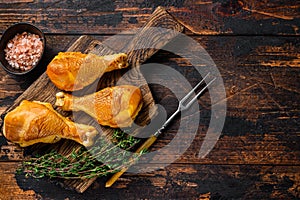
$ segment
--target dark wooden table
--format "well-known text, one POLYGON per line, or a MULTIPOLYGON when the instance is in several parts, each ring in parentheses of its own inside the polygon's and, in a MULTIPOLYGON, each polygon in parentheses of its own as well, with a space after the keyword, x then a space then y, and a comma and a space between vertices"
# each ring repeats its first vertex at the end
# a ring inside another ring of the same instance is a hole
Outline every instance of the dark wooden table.
MULTIPOLYGON (((82 35, 89 35, 101 41, 123 31, 142 27, 152 13, 158 6, 162 6, 185 27, 184 33, 199 43, 209 53, 219 70, 223 79, 226 91, 227 113, 221 136, 211 152, 204 158, 198 158, 198 153, 209 123, 210 100, 208 93, 204 94, 199 101, 204 118, 199 125, 198 133, 188 149, 181 157, 171 164, 157 171, 137 174, 126 173, 110 188, 104 188, 106 177, 98 179, 82 194, 64 188, 55 181, 47 179, 34 179, 16 175, 15 171, 23 157, 23 149, 9 142, 1 135, 0 140, 0 199, 300 199, 300 151, 299 147, 300 123, 299 116, 300 100, 300 23, 299 2, 292 0, 283 1, 277 0, 269 1, 247 0, 201 0, 185 1, 181 0, 160 2, 152 0, 138 1, 77 1, 54 1, 12 0, 6 3, 0 2, 0 32, 16 22, 30 22, 42 29, 46 33, 47 47, 40 68, 26 76, 13 76, 0 69, 0 113, 2 113, 44 72, 47 65, 58 52, 64 51, 77 39, 82 35)), ((183 59, 166 51, 159 51, 146 62, 167 65, 182 73, 192 85, 196 83, 195 73, 189 71, 191 65, 183 59)), ((156 102, 171 110, 175 108, 177 102, 173 94, 165 88, 153 83, 150 87, 156 102)), ((176 133, 177 128, 175 120, 153 146, 151 151, 157 150, 170 142, 176 133)), ((152 74, 144 74, 147 80, 160 75, 155 70, 152 74)))

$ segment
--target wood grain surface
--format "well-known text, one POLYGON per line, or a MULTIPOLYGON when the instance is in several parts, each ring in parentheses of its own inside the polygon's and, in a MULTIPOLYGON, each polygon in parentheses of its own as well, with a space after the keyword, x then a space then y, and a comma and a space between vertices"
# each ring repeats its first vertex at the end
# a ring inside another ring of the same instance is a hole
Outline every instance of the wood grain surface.
MULTIPOLYGON (((209 94, 205 93, 199 101, 201 121, 196 137, 187 151, 176 161, 163 169, 148 173, 133 174, 127 173, 110 189, 103 188, 107 178, 99 178, 82 194, 64 188, 56 182, 46 179, 37 180, 16 175, 15 170, 18 164, 23 158, 23 149, 10 143, 1 135, 0 140, 0 173, 4 175, 0 177, 0 198, 11 199, 118 199, 122 198, 133 199, 300 199, 300 152, 299 145, 300 141, 299 116, 300 74, 299 3, 295 1, 218 0, 214 1, 204 0, 167 1, 161 2, 152 0, 142 1, 95 1, 83 4, 79 1, 23 1, 0 2, 0 31, 4 30, 11 24, 22 21, 34 23, 46 33, 47 45, 47 52, 39 69, 27 76, 21 77, 8 75, 4 70, 0 69, 0 113, 4 112, 44 71, 47 65, 59 51, 65 51, 83 34, 88 34, 115 51, 125 48, 134 36, 130 31, 143 26, 157 6, 164 6, 173 17, 186 27, 184 33, 199 43, 209 54, 217 65, 223 79, 226 91, 227 111, 225 124, 220 138, 212 151, 203 160, 196 155, 203 141, 209 122, 211 104, 209 94), (108 38, 117 33, 123 34, 124 40, 118 40, 117 44, 108 38)), ((146 63, 157 63, 169 66, 184 75, 191 85, 196 84, 200 76, 190 63, 179 56, 160 50, 153 55, 146 63)), ((155 102, 162 105, 169 115, 176 108, 177 100, 173 93, 160 85, 149 85, 155 102)), ((157 150, 168 144, 176 134, 180 120, 176 119, 152 147, 151 151, 157 150)), ((141 72, 148 82, 160 77, 160 73, 156 71, 150 74, 141 72)), ((177 92, 184 94, 188 89, 176 82, 178 88, 177 92)), ((163 77, 170 81, 175 81, 170 77, 163 77)))
POLYGON ((33 23, 40 27, 47 32, 62 34, 114 34, 126 30, 143 26, 157 6, 163 6, 193 33, 204 35, 235 34, 251 35, 255 34, 274 35, 299 35, 299 2, 292 0, 281 1, 277 0, 268 1, 250 0, 180 0, 159 2, 154 0, 139 1, 131 0, 124 0, 114 1, 104 0, 102 1, 98 0, 83 4, 82 1, 76 0, 70 1, 66 0, 54 1, 45 0, 39 1, 25 1, 19 0, 8 3, 2 3, 0 9, 1 17, 0 31, 5 30, 8 26, 21 20, 33 23))

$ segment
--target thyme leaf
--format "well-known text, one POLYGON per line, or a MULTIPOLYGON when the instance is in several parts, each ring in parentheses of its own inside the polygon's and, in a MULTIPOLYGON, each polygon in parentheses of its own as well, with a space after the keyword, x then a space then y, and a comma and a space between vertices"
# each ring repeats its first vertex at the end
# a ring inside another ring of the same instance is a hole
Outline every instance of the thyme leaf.
MULTIPOLYGON (((24 173, 26 177, 41 178, 46 177, 68 179, 88 179, 96 177, 105 176, 116 172, 132 163, 132 152, 130 152, 140 140, 129 135, 120 130, 116 129, 112 135, 112 142, 108 142, 107 138, 99 137, 93 146, 89 150, 82 146, 79 150, 74 150, 68 155, 63 155, 55 150, 52 151, 43 155, 32 157, 23 161, 16 173, 24 173)), ((142 154, 139 154, 136 158, 142 154)))

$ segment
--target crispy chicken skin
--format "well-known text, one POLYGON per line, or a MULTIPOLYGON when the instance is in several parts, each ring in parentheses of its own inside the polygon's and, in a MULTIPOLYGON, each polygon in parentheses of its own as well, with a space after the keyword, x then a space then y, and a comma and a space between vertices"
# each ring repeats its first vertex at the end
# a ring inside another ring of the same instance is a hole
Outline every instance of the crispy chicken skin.
POLYGON ((62 116, 52 108, 51 104, 34 101, 23 100, 18 107, 11 111, 5 116, 4 121, 3 131, 4 135, 7 139, 24 147, 40 142, 45 143, 54 143, 58 141, 62 138, 69 139, 73 140, 85 146, 89 146, 93 144, 93 137, 97 134, 97 130, 94 127, 82 124, 78 124, 73 122, 67 118, 62 116))
POLYGON ((137 87, 129 85, 123 85, 119 86, 109 87, 92 94, 81 97, 77 97, 63 92, 56 93, 56 101, 55 105, 60 107, 66 111, 83 111, 97 120, 99 124, 105 126, 109 126, 113 128, 122 127, 126 127, 130 126, 136 117, 142 106, 142 97, 140 89, 137 87))
POLYGON ((106 72, 128 67, 127 56, 125 53, 114 54, 110 55, 100 56, 90 53, 89 54, 85 54, 78 52, 61 52, 56 56, 54 57, 52 61, 48 64, 46 72, 48 76, 55 86, 62 90, 69 91, 74 91, 79 90, 89 85, 102 76, 106 72))

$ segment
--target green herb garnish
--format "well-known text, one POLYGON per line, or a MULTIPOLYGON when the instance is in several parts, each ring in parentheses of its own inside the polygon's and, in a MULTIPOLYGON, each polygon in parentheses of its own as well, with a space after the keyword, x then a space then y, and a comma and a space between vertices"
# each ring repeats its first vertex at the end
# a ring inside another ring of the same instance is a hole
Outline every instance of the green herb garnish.
MULTIPOLYGON (((41 156, 37 156, 24 160, 17 172, 23 172, 27 176, 38 178, 48 177, 52 178, 75 179, 83 179, 104 176, 116 172, 132 163, 132 154, 130 150, 139 142, 139 139, 133 137, 119 130, 115 130, 112 136, 112 142, 108 142, 108 139, 103 137, 99 137, 93 146, 89 150, 84 147, 72 152, 66 156, 61 154, 54 150, 41 156)), ((141 154, 135 156, 135 158, 140 156, 141 154)))

